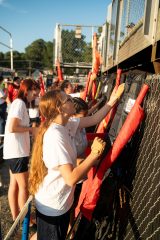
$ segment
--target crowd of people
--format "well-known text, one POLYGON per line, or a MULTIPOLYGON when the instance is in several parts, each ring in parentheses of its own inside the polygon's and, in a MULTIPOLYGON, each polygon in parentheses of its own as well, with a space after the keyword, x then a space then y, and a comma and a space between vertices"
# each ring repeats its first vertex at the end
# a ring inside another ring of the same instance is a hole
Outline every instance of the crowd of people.
POLYGON ((95 138, 91 147, 91 153, 85 157, 85 150, 88 145, 86 135, 85 128, 98 124, 106 115, 116 103, 123 91, 113 92, 108 102, 99 110, 93 113, 98 104, 92 108, 89 108, 87 103, 82 99, 84 88, 79 86, 79 91, 75 92, 71 83, 67 80, 53 83, 43 96, 41 94, 41 86, 39 82, 31 79, 22 80, 16 76, 11 83, 5 82, 3 86, 1 78, 0 99, 0 120, 1 122, 0 133, 4 135, 4 142, 3 155, 9 166, 10 182, 8 193, 9 204, 13 220, 14 221, 23 207, 30 192, 35 198, 37 233, 31 238, 41 240, 61 240, 65 239, 69 228, 69 222, 71 226, 73 221, 75 202, 74 198, 75 194, 75 189, 81 189, 77 186, 85 179, 90 168, 98 163, 101 155, 105 147, 105 142, 99 138, 95 138))

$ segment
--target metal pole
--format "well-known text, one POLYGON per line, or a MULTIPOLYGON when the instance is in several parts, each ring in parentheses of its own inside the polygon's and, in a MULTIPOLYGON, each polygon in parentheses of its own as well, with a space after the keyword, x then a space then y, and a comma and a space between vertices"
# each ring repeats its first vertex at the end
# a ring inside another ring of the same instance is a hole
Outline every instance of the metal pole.
POLYGON ((4 28, 1 26, 0 25, 0 29, 7 33, 8 35, 9 33, 10 39, 10 46, 6 45, 7 44, 1 43, 1 44, 9 48, 10 50, 11 64, 11 70, 13 70, 13 47, 12 34, 4 28))
POLYGON ((13 70, 13 44, 12 35, 10 33, 10 50, 11 64, 11 70, 13 70))
POLYGON ((55 33, 55 47, 54 52, 55 50, 55 56, 53 53, 54 58, 53 65, 56 65, 57 60, 58 56, 58 28, 59 24, 56 24, 55 33))

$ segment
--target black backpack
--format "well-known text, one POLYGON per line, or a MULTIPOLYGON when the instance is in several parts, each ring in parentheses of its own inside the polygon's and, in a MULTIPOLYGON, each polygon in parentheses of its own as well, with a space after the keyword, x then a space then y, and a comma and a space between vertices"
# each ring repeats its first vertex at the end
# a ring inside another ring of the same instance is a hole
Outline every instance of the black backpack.
POLYGON ((138 95, 146 77, 146 73, 144 72, 136 73, 138 72, 129 72, 125 82, 125 89, 122 97, 117 108, 117 110, 113 120, 110 127, 108 134, 112 143, 114 142, 122 126, 136 99, 138 95))

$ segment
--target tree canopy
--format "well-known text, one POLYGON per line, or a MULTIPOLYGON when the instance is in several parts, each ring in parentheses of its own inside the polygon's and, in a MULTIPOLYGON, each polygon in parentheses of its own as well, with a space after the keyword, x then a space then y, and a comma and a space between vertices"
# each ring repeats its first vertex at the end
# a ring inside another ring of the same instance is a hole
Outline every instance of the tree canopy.
MULTIPOLYGON (((27 70, 30 72, 34 71, 36 69, 42 70, 47 69, 52 69, 53 67, 53 55, 54 53, 55 41, 52 42, 50 41, 47 42, 42 39, 38 39, 34 41, 30 44, 30 45, 25 48, 25 52, 21 53, 17 51, 13 51, 14 67, 15 71, 22 70, 27 70)), ((81 38, 76 38, 75 35, 75 31, 62 30, 62 58, 63 62, 75 63, 76 62, 82 62, 91 63, 92 59, 92 54, 91 43, 86 41, 84 35, 81 35, 81 38)), ((3 67, 10 67, 10 52, 8 52, 4 53, 0 52, 0 66, 3 67)))
POLYGON ((71 31, 66 30, 62 30, 62 61, 65 62, 70 63, 81 62, 85 62, 90 63, 92 60, 92 54, 91 43, 87 43, 85 40, 85 36, 81 34, 81 38, 76 38, 75 35, 75 31, 71 30, 71 31))
MULTIPOLYGON (((53 48, 54 43, 49 41, 50 42, 47 42, 42 39, 37 39, 28 46, 25 48, 25 52, 23 53, 21 53, 17 51, 13 51, 14 67, 15 70, 19 70, 30 69, 31 71, 36 69, 39 68, 40 70, 43 69, 48 69, 52 68, 53 62, 53 52, 54 46, 53 48)), ((3 67, 10 67, 10 52, 8 52, 4 53, 0 52, 0 66, 3 67)))

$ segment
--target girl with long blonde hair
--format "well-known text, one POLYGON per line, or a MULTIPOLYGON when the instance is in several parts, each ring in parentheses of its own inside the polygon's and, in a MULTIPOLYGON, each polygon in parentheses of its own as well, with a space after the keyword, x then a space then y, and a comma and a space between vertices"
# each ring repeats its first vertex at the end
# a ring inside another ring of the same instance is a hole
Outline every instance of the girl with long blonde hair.
POLYGON ((69 223, 70 211, 74 199, 74 191, 76 183, 84 177, 92 166, 96 163, 103 151, 105 144, 101 139, 97 138, 93 142, 90 155, 77 167, 76 164, 77 153, 74 139, 77 129, 91 126, 96 124, 102 120, 116 102, 119 96, 116 95, 112 96, 108 103, 92 116, 81 118, 71 118, 75 113, 74 104, 71 97, 63 92, 58 90, 54 90, 46 93, 41 99, 39 107, 42 115, 44 116, 45 120, 41 125, 33 147, 33 148, 29 178, 29 190, 31 194, 35 196, 35 201, 37 212, 37 240, 50 240, 54 239, 63 240, 66 236, 69 223))

